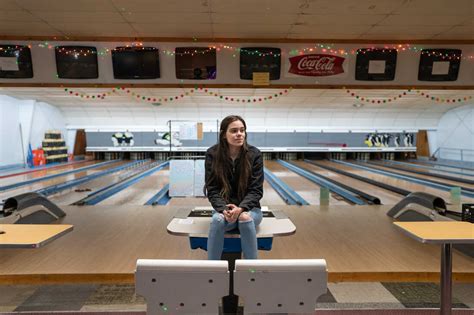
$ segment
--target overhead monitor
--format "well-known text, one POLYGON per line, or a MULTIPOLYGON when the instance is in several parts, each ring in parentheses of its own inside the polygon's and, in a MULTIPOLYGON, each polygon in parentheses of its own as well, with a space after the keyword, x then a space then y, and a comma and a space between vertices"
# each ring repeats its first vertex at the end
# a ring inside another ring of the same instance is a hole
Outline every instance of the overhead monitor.
POLYGON ((70 79, 94 79, 98 78, 98 70, 97 51, 95 47, 85 46, 57 46, 55 49, 56 59, 57 75, 59 78, 70 79))
POLYGON ((253 72, 265 72, 269 73, 269 80, 276 80, 280 79, 281 65, 281 48, 261 47, 246 47, 240 49, 240 78, 246 80, 253 80, 253 72))
POLYGON ((372 48, 363 48, 357 50, 356 69, 356 74, 355 76, 356 80, 369 81, 390 81, 394 80, 396 71, 397 55, 396 49, 372 48))
POLYGON ((211 47, 176 47, 175 54, 176 78, 179 79, 202 80, 215 80, 217 75, 216 54, 216 49, 211 47))
POLYGON ((112 56, 114 79, 153 79, 160 78, 159 49, 152 47, 118 47, 112 51, 112 56))
POLYGON ((418 76, 418 80, 423 81, 456 81, 459 73, 462 51, 459 49, 423 49, 420 55, 420 59, 418 76))
POLYGON ((30 49, 28 46, 14 45, 0 45, 0 78, 16 79, 31 78, 33 77, 33 68, 30 49))

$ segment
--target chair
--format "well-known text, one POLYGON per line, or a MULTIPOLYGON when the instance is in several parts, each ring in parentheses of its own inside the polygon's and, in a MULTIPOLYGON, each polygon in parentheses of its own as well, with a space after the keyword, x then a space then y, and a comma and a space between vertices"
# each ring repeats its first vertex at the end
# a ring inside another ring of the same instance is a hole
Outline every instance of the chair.
POLYGON ((237 295, 242 297, 244 301, 244 310, 245 314, 257 313, 309 313, 313 314, 316 307, 316 302, 318 297, 327 292, 327 272, 326 261, 323 259, 280 259, 272 260, 236 260, 234 276, 234 290, 237 295))
POLYGON ((147 302, 147 314, 217 314, 219 302, 223 296, 227 295, 229 291, 229 284, 228 261, 194 260, 178 260, 138 259, 135 275, 135 281, 136 293, 144 297, 147 302))

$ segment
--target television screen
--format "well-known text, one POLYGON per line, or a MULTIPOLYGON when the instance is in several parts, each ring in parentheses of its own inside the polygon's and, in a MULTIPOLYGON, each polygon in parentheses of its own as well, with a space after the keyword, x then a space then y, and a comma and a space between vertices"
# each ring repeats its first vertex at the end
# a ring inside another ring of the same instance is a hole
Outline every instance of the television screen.
POLYGON ((8 45, 0 45, 0 78, 10 78, 14 79, 19 78, 33 78, 33 69, 30 50, 28 46, 8 45))
POLYGON ((57 74, 59 78, 72 79, 93 79, 98 78, 98 72, 97 51, 95 47, 81 46, 58 46, 55 48, 56 60, 57 74))
POLYGON ((357 50, 356 69, 356 80, 373 81, 389 81, 394 80, 396 70, 397 54, 396 49, 367 49, 363 48, 357 50))
POLYGON ((112 57, 114 77, 116 79, 151 79, 160 78, 159 53, 159 49, 152 47, 118 47, 112 51, 112 57))
POLYGON ((217 66, 216 65, 216 51, 214 48, 204 47, 176 47, 175 54, 176 78, 181 79, 204 80, 211 80, 216 79, 217 66))
POLYGON ((240 49, 240 78, 246 80, 253 80, 253 72, 268 72, 269 74, 270 80, 276 80, 280 79, 281 57, 281 51, 279 48, 259 47, 248 47, 240 49))
POLYGON ((460 66, 460 61, 462 53, 461 49, 424 49, 421 51, 418 76, 418 80, 423 81, 456 81, 457 79, 460 66))

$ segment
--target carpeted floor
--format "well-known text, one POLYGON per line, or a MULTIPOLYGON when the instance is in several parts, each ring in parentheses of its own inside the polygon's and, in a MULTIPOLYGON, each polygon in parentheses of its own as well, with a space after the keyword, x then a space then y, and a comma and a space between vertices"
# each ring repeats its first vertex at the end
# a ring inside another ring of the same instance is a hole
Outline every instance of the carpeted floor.
MULTIPOLYGON (((121 284, 114 285, 108 284, 82 284, 78 285, 44 285, 40 286, 16 285, 0 286, 0 312, 60 312, 64 311, 73 312, 99 312, 103 315, 109 312, 118 312, 123 315, 136 313, 142 315, 146 308, 146 302, 142 297, 136 296, 134 286, 121 284)), ((339 311, 351 310, 352 314, 369 314, 369 309, 375 312, 370 314, 410 314, 414 311, 421 311, 415 314, 437 314, 434 309, 439 308, 439 299, 440 293, 438 284, 432 283, 382 283, 378 282, 362 283, 329 283, 327 293, 318 299, 317 310, 316 314, 323 314, 327 311, 332 315, 348 313, 339 311)), ((474 283, 454 283, 453 288, 453 308, 458 309, 460 314, 474 314, 474 283)))

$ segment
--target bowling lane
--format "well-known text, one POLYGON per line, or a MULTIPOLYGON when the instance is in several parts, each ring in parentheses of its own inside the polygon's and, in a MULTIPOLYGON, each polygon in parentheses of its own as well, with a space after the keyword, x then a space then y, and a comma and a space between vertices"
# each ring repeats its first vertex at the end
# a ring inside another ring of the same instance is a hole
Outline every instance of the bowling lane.
POLYGON ((310 170, 316 173, 329 178, 337 181, 341 183, 359 190, 379 198, 382 204, 392 205, 398 203, 403 197, 400 195, 367 183, 358 180, 350 177, 335 173, 312 164, 301 161, 294 163, 299 166, 310 170))
POLYGON ((24 175, 20 173, 25 173, 30 174, 35 172, 39 172, 45 170, 51 171, 55 169, 64 169, 74 165, 87 165, 86 162, 91 162, 94 160, 77 160, 79 161, 74 161, 57 164, 53 164, 38 166, 32 168, 28 167, 19 167, 12 169, 0 170, 0 179, 3 177, 7 178, 10 177, 14 177, 24 175))
MULTIPOLYGON (((474 181, 474 175, 468 176, 470 175, 465 175, 448 173, 441 171, 438 169, 430 169, 420 168, 413 166, 408 165, 394 164, 393 166, 397 167, 398 168, 403 168, 399 171, 418 171, 436 175, 442 175, 447 176, 474 181)), ((383 162, 379 164, 378 163, 380 162, 376 161, 378 165, 391 167, 392 166, 389 162, 385 163, 383 162)), ((418 175, 414 173, 410 173, 416 175, 418 175)), ((439 180, 445 180, 443 179, 439 178, 441 179, 439 180)))
MULTIPOLYGON (((434 177, 427 175, 417 174, 405 171, 399 170, 394 169, 386 166, 370 164, 364 164, 362 165, 367 166, 374 167, 381 170, 388 171, 398 174, 403 175, 407 175, 415 177, 421 179, 425 179, 434 181, 441 182, 447 185, 457 186, 461 186, 465 187, 474 188, 474 184, 470 184, 458 182, 451 180, 450 180, 434 177)), ((458 175, 454 176, 455 177, 458 175)))
POLYGON ((48 169, 48 168, 40 170, 36 172, 29 173, 16 176, 8 177, 4 178, 0 178, 0 186, 4 186, 25 181, 38 178, 44 177, 50 175, 58 174, 64 172, 80 168, 85 167, 104 162, 105 161, 91 161, 93 160, 82 163, 77 163, 66 165, 60 167, 48 169))
MULTIPOLYGON (((271 210, 275 206, 283 206, 287 204, 283 200, 271 186, 266 180, 263 185, 263 189, 264 191, 262 199, 260 201, 261 206, 268 206, 271 210)), ((202 197, 189 198, 181 197, 173 197, 169 203, 169 205, 178 206, 184 206, 182 205, 191 206, 211 206, 211 205, 206 197, 202 198, 202 197)))
POLYGON ((271 206, 281 206, 286 205, 285 201, 283 200, 268 182, 269 181, 264 181, 263 188, 263 192, 264 190, 263 196, 260 202, 261 206, 268 206, 271 210, 273 207, 271 206))
POLYGON ((134 184, 121 191, 110 197, 101 202, 100 201, 100 205, 130 205, 130 206, 137 205, 144 205, 147 201, 167 184, 169 183, 169 168, 168 168, 157 171, 150 175, 143 178, 134 184))
POLYGON ((114 167, 120 166, 130 161, 118 161, 118 162, 102 166, 95 169, 80 172, 63 176, 56 177, 48 180, 37 182, 30 185, 26 185, 18 188, 0 192, 0 200, 3 200, 9 197, 17 195, 24 193, 35 191, 49 186, 54 185, 60 184, 70 180, 81 178, 85 176, 94 174, 101 171, 114 167))
MULTIPOLYGON (((323 160, 321 163, 329 166, 338 168, 342 170, 384 183, 394 186, 402 188, 414 192, 425 192, 442 198, 449 203, 451 198, 449 192, 433 188, 419 184, 383 175, 370 172, 334 162, 323 160)), ((473 199, 462 196, 462 202, 468 202, 473 199)))
POLYGON ((211 207, 210 203, 206 197, 173 197, 168 204, 170 206, 187 206, 191 209, 195 207, 211 207))
MULTIPOLYGON (((411 168, 419 170, 426 171, 430 170, 433 171, 438 172, 441 174, 449 175, 451 173, 446 173, 448 172, 452 172, 463 173, 466 178, 471 179, 474 177, 474 171, 472 170, 468 170, 455 167, 436 166, 431 164, 421 163, 423 162, 409 161, 411 162, 405 161, 398 161, 400 162, 407 163, 406 166, 411 166, 411 168), (415 167, 418 166, 423 166, 422 168, 420 167, 415 167), (410 165, 413 164, 413 166, 410 165)), ((451 174, 452 177, 453 176, 458 175, 460 174, 451 174)))
MULTIPOLYGON (((100 205, 119 205, 123 204, 132 205, 142 205, 148 200, 169 182, 169 170, 167 169, 153 174, 145 178, 122 191, 100 203, 100 205)), ((170 200, 169 205, 176 206, 211 206, 207 198, 197 197, 175 197, 170 200)), ((285 203, 271 186, 266 182, 264 182, 264 194, 260 204, 264 205, 271 206, 285 205, 285 203)), ((112 176, 108 176, 108 179, 103 179, 95 181, 80 186, 75 189, 90 189, 94 192, 94 187, 100 187, 118 181, 119 174, 112 176)), ((79 193, 71 193, 57 198, 61 199, 61 203, 77 201, 79 193)), ((91 192, 85 192, 83 197, 87 196, 91 192)))
MULTIPOLYGON (((320 187, 312 182, 301 176, 293 172, 281 165, 275 161, 265 161, 265 166, 276 176, 287 184, 299 194, 305 200, 312 205, 320 205, 320 187)), ((347 205, 348 203, 343 200, 339 200, 335 199, 333 193, 330 194, 329 205, 347 205)))
MULTIPOLYGON (((73 188, 48 197, 50 199, 54 202, 60 205, 69 205, 86 197, 90 194, 106 186, 116 183, 120 181, 122 176, 124 176, 131 169, 126 169, 115 173, 100 177, 89 182, 87 182, 73 188)), ((125 161, 126 163, 131 161, 125 161)))

